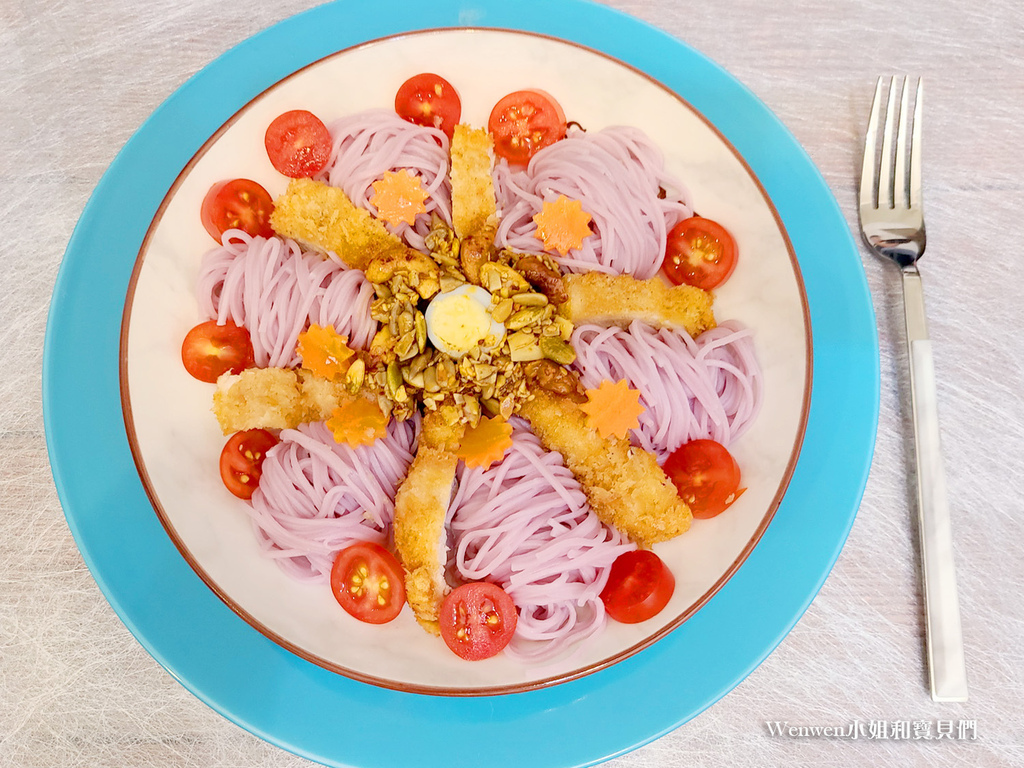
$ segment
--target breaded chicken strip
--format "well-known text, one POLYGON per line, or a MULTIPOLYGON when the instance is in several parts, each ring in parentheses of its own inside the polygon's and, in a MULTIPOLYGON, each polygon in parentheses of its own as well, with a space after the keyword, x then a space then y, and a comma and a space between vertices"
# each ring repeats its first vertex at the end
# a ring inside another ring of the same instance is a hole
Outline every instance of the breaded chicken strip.
POLYGON ((568 298, 559 310, 575 325, 590 323, 607 326, 614 325, 625 327, 636 318, 655 327, 670 327, 684 330, 693 337, 716 326, 712 307, 713 297, 711 293, 688 285, 670 286, 657 277, 641 281, 627 275, 613 276, 592 272, 565 275, 563 279, 568 298))
POLYGON ((353 397, 344 384, 333 382, 303 370, 296 371, 278 368, 250 368, 237 375, 226 373, 219 377, 213 399, 213 409, 224 434, 256 428, 278 429, 293 428, 303 423, 325 420, 330 417, 332 410, 353 397))
POLYGON ((446 535, 445 524, 453 488, 458 460, 455 451, 461 438, 462 427, 448 424, 440 412, 427 412, 424 418, 417 453, 396 496, 393 526, 396 550, 406 571, 406 597, 418 622, 430 633, 439 635, 438 617, 441 603, 448 590, 444 575, 447 556, 445 542, 446 535))
POLYGON ((275 232, 282 236, 292 238, 306 248, 322 252, 333 252, 351 267, 364 269, 373 258, 384 257, 393 252, 402 253, 406 245, 363 209, 356 207, 341 189, 307 178, 291 180, 285 193, 275 200, 270 222, 275 232))
POLYGON ((476 237, 493 243, 498 221, 496 200, 491 173, 493 162, 493 139, 487 131, 460 124, 455 127, 451 148, 452 215, 455 233, 459 238, 476 237))
POLYGON ((521 405, 521 413, 528 421, 546 448, 560 453, 566 465, 580 483, 594 511, 602 521, 618 530, 639 544, 646 546, 678 536, 688 529, 692 520, 691 510, 679 497, 676 487, 649 453, 634 447, 625 439, 602 437, 587 425, 585 412, 572 400, 537 389, 533 398, 521 405))
POLYGON ((420 445, 405 480, 398 491, 395 502, 394 531, 396 550, 407 573, 405 579, 407 600, 418 622, 428 631, 435 635, 439 634, 438 618, 440 606, 447 589, 444 577, 445 555, 445 522, 452 491, 458 459, 456 455, 445 450, 420 445))
POLYGON ((487 131, 460 124, 455 127, 451 148, 451 169, 453 228, 460 241, 459 259, 463 272, 471 283, 480 284, 480 266, 492 259, 498 220, 496 199, 491 172, 493 164, 493 138, 487 131))

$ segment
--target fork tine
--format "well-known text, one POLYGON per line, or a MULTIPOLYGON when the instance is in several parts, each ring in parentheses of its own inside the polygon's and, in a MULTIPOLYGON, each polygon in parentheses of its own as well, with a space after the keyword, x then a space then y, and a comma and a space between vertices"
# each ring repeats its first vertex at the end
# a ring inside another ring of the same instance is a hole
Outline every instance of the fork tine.
POLYGON ((911 149, 907 145, 908 126, 911 121, 909 106, 910 84, 910 77, 904 77, 901 92, 898 120, 894 170, 894 183, 893 194, 894 208, 906 208, 909 204, 907 187, 908 183, 907 174, 908 163, 911 149))
POLYGON ((878 207, 893 208, 893 140, 896 117, 897 81, 896 77, 891 77, 883 132, 879 180, 878 187, 878 207))
POLYGON ((919 78, 916 92, 910 160, 910 178, 909 201, 910 207, 918 209, 922 208, 921 178, 922 130, 923 100, 923 79, 919 78))
POLYGON ((878 166, 877 149, 878 127, 883 90, 883 79, 879 76, 876 87, 866 133, 859 196, 859 203, 861 207, 875 207, 877 191, 877 170, 878 166))

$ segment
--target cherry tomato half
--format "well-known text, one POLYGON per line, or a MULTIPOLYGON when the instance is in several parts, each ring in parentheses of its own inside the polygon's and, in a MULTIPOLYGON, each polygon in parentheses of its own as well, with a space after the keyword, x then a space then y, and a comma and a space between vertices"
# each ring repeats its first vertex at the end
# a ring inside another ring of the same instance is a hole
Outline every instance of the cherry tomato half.
POLYGON ((221 478, 228 490, 238 498, 249 500, 258 486, 262 471, 262 466, 268 451, 279 442, 274 435, 264 429, 252 429, 235 433, 227 442, 222 450, 219 463, 221 478))
POLYGON ((273 230, 270 225, 270 217, 273 210, 273 203, 270 195, 260 184, 247 179, 235 179, 214 184, 205 197, 201 207, 201 220, 208 233, 220 244, 224 232, 229 229, 240 229, 253 236, 269 237, 273 235, 273 230))
POLYGON ((398 89, 395 100, 395 111, 401 118, 418 125, 436 128, 443 131, 450 140, 461 117, 461 100, 455 88, 444 78, 432 73, 421 73, 409 79, 398 89))
POLYGON ((490 582, 472 582, 458 587, 447 595, 442 603, 439 619, 441 635, 448 647, 461 658, 472 661, 493 657, 506 647, 514 634, 518 618, 515 606, 510 596, 499 586, 490 582))
POLYGON ((330 158, 332 149, 332 139, 328 130, 322 121, 312 113, 305 110, 292 110, 282 114, 272 121, 265 134, 265 147, 272 165, 282 174, 291 178, 310 178, 324 168, 330 158))
POLYGON ((209 383, 215 383, 222 373, 230 372, 236 374, 254 365, 254 352, 249 331, 230 321, 223 325, 218 325, 216 320, 208 320, 192 328, 186 335, 183 341, 181 353, 184 366, 190 375, 199 380, 209 383))
POLYGON ((737 248, 735 240, 727 230, 715 221, 701 217, 694 216, 678 223, 669 233, 663 269, 670 280, 676 285, 684 283, 706 290, 713 289, 725 281, 735 269, 737 258, 737 248))
POLYGON ((372 624, 388 623, 399 615, 405 603, 404 571, 397 559, 387 549, 373 542, 359 542, 340 551, 336 557, 330 579, 333 594, 343 609, 358 620, 372 624))
POLYGON ((662 468, 676 486, 680 496, 690 507, 695 518, 704 519, 715 517, 733 503, 745 489, 739 489, 741 479, 739 466, 726 448, 714 440, 696 440, 684 444, 669 456, 662 468))
POLYGON ((612 564, 608 580, 600 595, 609 616, 617 621, 630 624, 644 621, 656 615, 667 605, 674 591, 675 581, 671 572, 659 556, 649 550, 634 550, 620 554, 612 564))
POLYGON ((564 110, 553 97, 541 90, 522 90, 507 95, 497 102, 489 115, 488 130, 494 136, 494 152, 512 164, 526 165, 539 150, 564 138, 567 128, 564 110))

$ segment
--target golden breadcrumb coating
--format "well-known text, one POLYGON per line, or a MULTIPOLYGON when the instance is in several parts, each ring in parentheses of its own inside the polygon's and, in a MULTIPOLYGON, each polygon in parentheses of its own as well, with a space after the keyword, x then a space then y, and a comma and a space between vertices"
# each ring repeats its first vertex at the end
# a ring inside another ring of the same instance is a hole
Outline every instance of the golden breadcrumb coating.
POLYGON ((443 577, 447 554, 445 550, 445 524, 453 487, 458 459, 456 455, 465 427, 457 419, 457 415, 442 406, 439 410, 427 412, 423 418, 416 457, 396 496, 393 527, 396 551, 407 572, 406 581, 407 600, 417 620, 429 633, 439 634, 438 618, 441 602, 449 589, 443 577))
POLYGON ((293 428, 303 423, 328 419, 334 408, 353 398, 344 385, 319 377, 307 371, 276 368, 250 368, 237 375, 226 373, 219 377, 213 399, 213 410, 225 435, 244 430, 258 428, 280 429, 293 428))
POLYGON ((323 252, 333 252, 351 267, 364 269, 372 258, 405 249, 404 244, 367 211, 354 205, 342 189, 306 178, 290 181, 286 192, 275 200, 270 223, 277 234, 296 240, 305 248, 323 252))
POLYGON ((485 241, 492 243, 498 222, 496 200, 491 173, 493 162, 493 138, 486 130, 473 128, 463 123, 455 127, 451 148, 452 215, 455 233, 460 239, 472 236, 479 236, 485 241))
POLYGON ((331 416, 334 409, 353 400, 355 396, 346 383, 330 380, 314 374, 307 370, 301 369, 296 371, 299 382, 300 395, 304 411, 301 415, 304 422, 322 421, 327 419, 331 416))
POLYGON ((658 277, 640 281, 628 275, 615 276, 592 272, 564 275, 563 282, 569 298, 561 307, 561 312, 575 325, 589 323, 624 326, 637 319, 656 327, 670 327, 684 330, 693 337, 716 325, 712 307, 713 294, 695 287, 686 285, 670 286, 658 277))
POLYGON ((396 494, 393 526, 395 545, 399 558, 406 570, 406 590, 407 600, 418 622, 431 634, 439 634, 438 618, 441 603, 448 590, 444 577, 446 554, 444 545, 446 516, 451 497, 458 459, 454 453, 420 443, 406 478, 396 494))
POLYGON ((521 411, 547 449, 560 452, 566 465, 580 483, 594 511, 603 522, 615 528, 639 544, 647 546, 679 536, 691 526, 692 512, 679 496, 675 486, 658 465, 653 455, 630 444, 626 439, 602 437, 586 424, 586 415, 578 404, 542 390, 535 390, 533 398, 522 405, 521 411))
POLYGON ((419 442, 430 447, 441 449, 454 453, 458 452, 467 425, 460 420, 461 410, 451 397, 447 397, 435 410, 427 412, 423 419, 419 442))

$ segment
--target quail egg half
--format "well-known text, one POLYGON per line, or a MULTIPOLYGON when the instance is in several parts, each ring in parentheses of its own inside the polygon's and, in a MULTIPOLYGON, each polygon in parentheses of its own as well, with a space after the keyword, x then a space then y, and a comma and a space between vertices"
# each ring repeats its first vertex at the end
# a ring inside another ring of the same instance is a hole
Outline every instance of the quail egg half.
POLYGON ((428 338, 437 349, 456 359, 461 357, 474 348, 481 345, 493 349, 501 345, 505 335, 505 326, 491 317, 491 294, 482 287, 466 283, 453 290, 436 295, 429 303, 425 312, 428 338))

